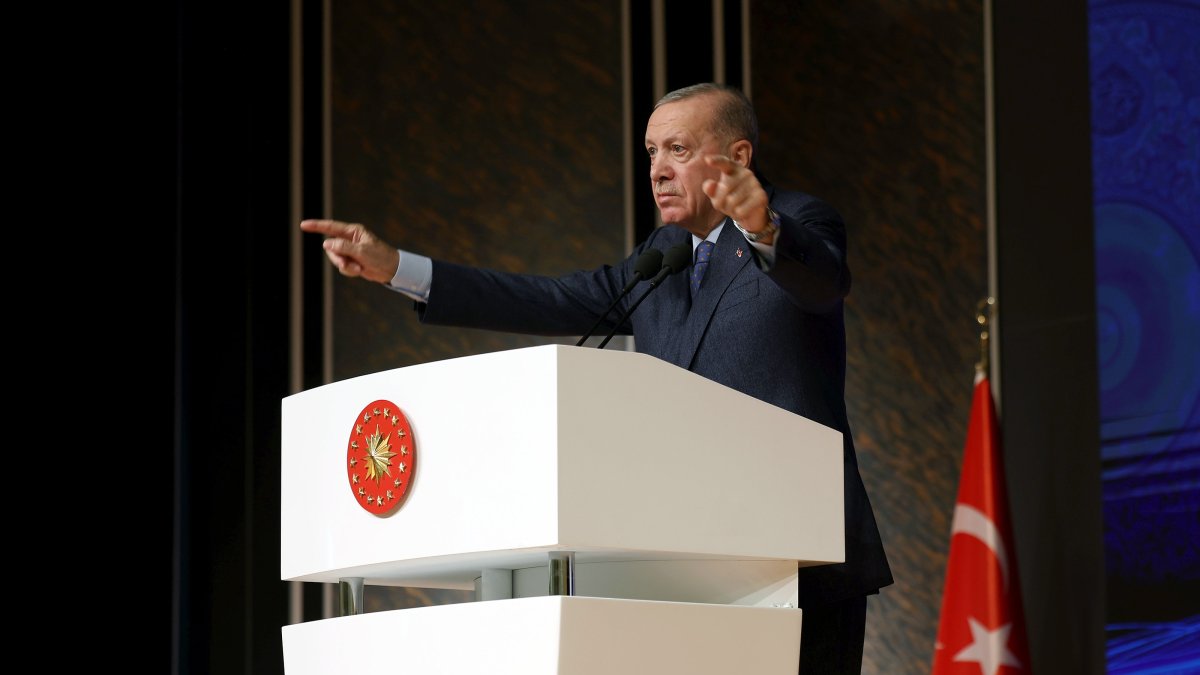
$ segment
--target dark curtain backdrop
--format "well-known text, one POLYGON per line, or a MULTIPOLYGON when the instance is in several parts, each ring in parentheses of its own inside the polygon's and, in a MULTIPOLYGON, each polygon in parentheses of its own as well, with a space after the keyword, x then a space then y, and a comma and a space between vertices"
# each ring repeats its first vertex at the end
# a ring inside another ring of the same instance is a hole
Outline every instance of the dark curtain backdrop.
MULTIPOLYGON (((295 227, 290 214, 290 24, 287 4, 180 2, 174 26, 176 77, 165 117, 174 126, 175 152, 149 169, 158 175, 148 184, 156 187, 175 168, 174 183, 150 190, 141 184, 122 186, 152 199, 174 194, 174 237, 167 242, 159 238, 166 228, 152 219, 140 220, 141 234, 128 236, 135 253, 124 251, 118 256, 133 268, 166 259, 174 261, 174 312, 149 333, 161 339, 174 336, 174 406, 146 421, 155 426, 166 418, 174 422, 172 472, 148 482, 131 470, 138 487, 127 495, 145 508, 167 502, 145 486, 171 491, 170 508, 147 510, 171 514, 172 526, 167 532, 140 520, 116 522, 122 545, 137 546, 148 539, 171 558, 171 580, 152 591, 171 598, 171 623, 153 621, 144 634, 125 630, 129 657, 171 652, 172 673, 282 673, 281 625, 288 620, 286 586, 279 578, 279 401, 289 393, 290 315, 290 238, 295 227)), ((128 72, 143 80, 143 96, 168 97, 170 78, 149 76, 162 70, 147 51, 128 72)), ((130 358, 119 386, 129 387, 127 379, 153 370, 146 352, 130 358)), ((128 296, 148 317, 161 315, 145 291, 128 296)), ((171 282, 148 273, 142 283, 153 290, 171 282)), ((166 402, 163 391, 136 392, 166 402)), ((129 573, 138 578, 140 566, 131 558, 129 573)), ((168 672, 157 664, 147 672, 168 672)), ((155 136, 156 147, 167 143, 155 136)))

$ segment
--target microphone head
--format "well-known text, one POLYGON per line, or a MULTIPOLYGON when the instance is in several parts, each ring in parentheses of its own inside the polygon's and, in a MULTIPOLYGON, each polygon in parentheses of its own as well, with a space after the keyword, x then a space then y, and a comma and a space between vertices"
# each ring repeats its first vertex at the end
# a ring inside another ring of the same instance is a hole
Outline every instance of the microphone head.
POLYGON ((652 248, 647 248, 638 258, 635 263, 634 272, 638 278, 649 278, 655 275, 661 269, 664 255, 660 250, 652 248))
POLYGON ((663 267, 669 270, 669 274, 674 274, 680 272, 691 264, 692 254, 692 249, 690 244, 679 244, 668 249, 663 258, 663 267))

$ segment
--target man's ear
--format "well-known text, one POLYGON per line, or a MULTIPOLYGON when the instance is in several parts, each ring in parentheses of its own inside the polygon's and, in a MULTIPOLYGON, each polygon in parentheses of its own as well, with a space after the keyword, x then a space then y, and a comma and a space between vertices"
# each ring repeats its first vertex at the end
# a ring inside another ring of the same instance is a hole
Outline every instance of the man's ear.
POLYGON ((734 142, 730 147, 729 154, 731 160, 748 169, 751 165, 753 150, 753 145, 747 140, 743 139, 734 142))

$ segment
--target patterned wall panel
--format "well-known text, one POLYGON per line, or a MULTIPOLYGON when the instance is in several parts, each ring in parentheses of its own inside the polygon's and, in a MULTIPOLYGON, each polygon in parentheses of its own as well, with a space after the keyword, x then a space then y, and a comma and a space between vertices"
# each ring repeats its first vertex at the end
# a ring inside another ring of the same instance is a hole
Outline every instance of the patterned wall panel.
MULTIPOLYGON (((366 224, 395 245, 449 261, 521 272, 554 274, 616 261, 624 255, 620 2, 616 1, 425 3, 402 0, 354 0, 332 4, 332 216, 366 224)), ((453 357, 547 343, 549 339, 419 325, 410 301, 379 286, 338 277, 335 281, 334 328, 334 379, 453 357)))
MULTIPOLYGON (((616 1, 426 3, 403 0, 354 0, 332 4, 332 217, 365 224, 394 245, 437 258, 509 271, 552 274, 614 262, 624 256, 620 2, 616 1)), ((334 278, 334 380, 442 359, 565 340, 419 325, 410 300, 372 283, 334 278)), ((468 591, 367 587, 367 612, 469 600, 468 591)))
MULTIPOLYGON (((822 196, 841 210, 850 228, 854 289, 847 304, 850 414, 866 483, 872 495, 898 582, 871 604, 864 672, 927 673, 936 627, 949 528, 978 348, 974 306, 987 293, 984 177, 982 19, 980 7, 945 8, 940 2, 872 3, 845 8, 760 0, 751 4, 752 92, 763 123, 761 165, 774 182, 822 196)), ((539 4, 537 11, 493 3, 441 6, 386 0, 358 0, 333 7, 333 217, 367 223, 398 246, 454 261, 520 271, 552 273, 614 261, 622 255, 619 3, 576 2, 539 4)), ((548 340, 419 325, 406 300, 381 288, 335 279, 335 379, 455 356, 543 343, 548 340)), ((389 591, 372 608, 438 601, 395 597, 389 591)))
POLYGON ((935 2, 796 3, 783 0, 757 0, 751 5, 752 95, 760 113, 763 169, 774 183, 811 192, 838 207, 848 224, 853 288, 847 302, 848 375, 846 395, 862 473, 874 504, 897 583, 870 602, 863 673, 928 674, 940 607, 945 561, 979 345, 975 306, 987 293, 987 263, 982 6, 935 2))

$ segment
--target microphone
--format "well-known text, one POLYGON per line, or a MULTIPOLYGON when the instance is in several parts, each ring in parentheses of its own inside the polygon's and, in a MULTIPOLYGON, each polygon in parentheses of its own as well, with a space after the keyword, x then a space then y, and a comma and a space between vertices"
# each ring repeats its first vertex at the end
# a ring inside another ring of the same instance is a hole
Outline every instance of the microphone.
POLYGON ((593 333, 600 324, 611 312, 621 299, 625 297, 636 285, 640 281, 650 277, 660 270, 664 256, 659 249, 649 248, 642 253, 635 262, 634 269, 632 277, 622 290, 605 311, 581 338, 575 346, 581 346, 593 333))
POLYGON ((692 251, 690 244, 683 243, 672 247, 664 254, 662 267, 654 278, 650 280, 649 286, 646 290, 620 318, 616 323, 613 329, 603 341, 598 345, 597 349, 603 349, 614 335, 616 331, 628 318, 637 307, 666 277, 677 273, 691 265, 692 251))

